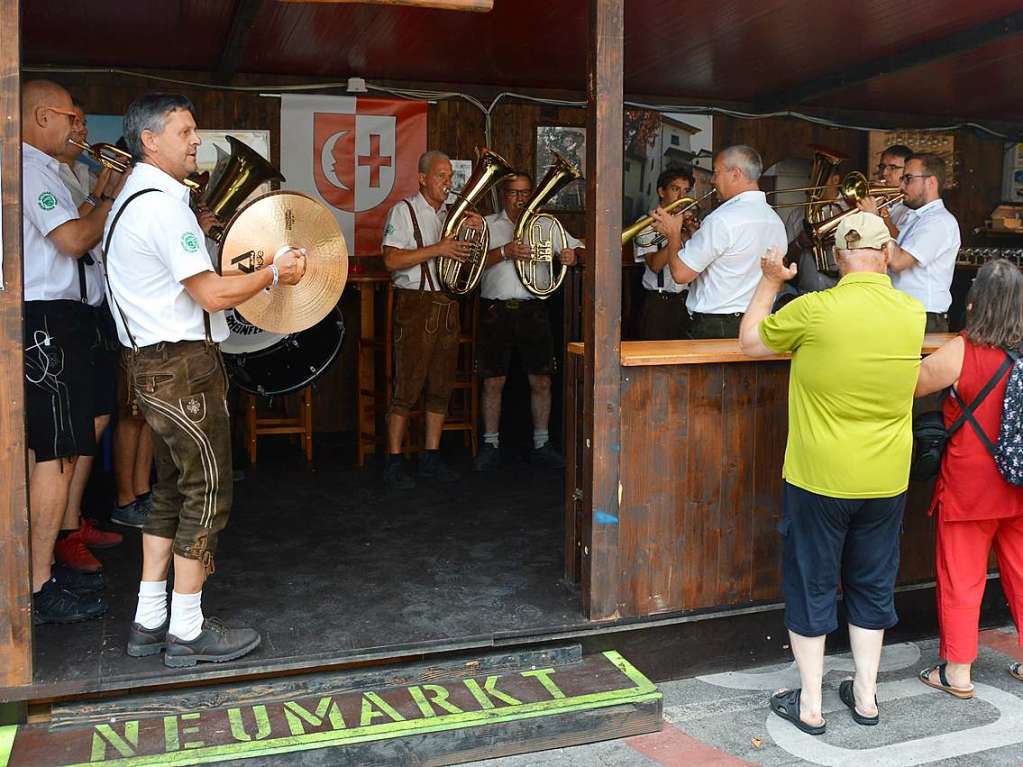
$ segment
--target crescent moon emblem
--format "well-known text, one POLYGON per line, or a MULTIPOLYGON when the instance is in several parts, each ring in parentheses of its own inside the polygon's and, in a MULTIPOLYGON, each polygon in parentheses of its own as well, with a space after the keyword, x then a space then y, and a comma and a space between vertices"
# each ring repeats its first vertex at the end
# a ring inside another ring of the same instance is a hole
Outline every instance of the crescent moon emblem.
POLYGON ((340 189, 346 191, 352 190, 338 178, 334 170, 335 160, 333 153, 336 143, 347 134, 351 132, 350 130, 342 130, 328 137, 322 146, 320 159, 322 172, 330 183, 340 189))

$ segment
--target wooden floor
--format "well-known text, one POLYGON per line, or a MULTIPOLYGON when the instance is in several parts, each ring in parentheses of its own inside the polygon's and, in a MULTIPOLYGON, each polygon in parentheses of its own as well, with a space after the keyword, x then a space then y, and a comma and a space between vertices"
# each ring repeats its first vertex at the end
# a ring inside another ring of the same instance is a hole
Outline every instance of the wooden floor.
POLYGON ((126 632, 134 614, 139 570, 139 532, 128 530, 123 545, 100 553, 108 583, 109 614, 101 620, 69 626, 37 626, 34 697, 150 685, 235 674, 241 669, 255 673, 451 649, 488 647, 504 638, 585 624, 576 590, 562 582, 563 513, 561 472, 534 469, 516 457, 495 474, 475 474, 461 445, 452 447, 451 458, 464 473, 464 480, 454 487, 426 484, 410 493, 386 494, 376 468, 353 469, 349 458, 322 439, 317 446, 318 471, 309 471, 296 448, 261 450, 260 464, 235 485, 234 509, 217 558, 217 570, 204 591, 205 614, 254 626, 263 633, 262 647, 238 662, 193 670, 167 670, 159 657, 134 659, 124 655, 126 632))

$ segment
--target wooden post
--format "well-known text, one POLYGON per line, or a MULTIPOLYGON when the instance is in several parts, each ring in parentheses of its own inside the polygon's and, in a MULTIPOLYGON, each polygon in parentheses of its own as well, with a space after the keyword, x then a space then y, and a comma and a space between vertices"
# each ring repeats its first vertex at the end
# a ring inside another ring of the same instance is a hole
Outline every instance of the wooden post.
POLYGON ((0 131, 0 196, 2 200, 2 268, 4 289, 0 291, 0 449, 0 536, 5 553, 0 558, 0 686, 9 687, 28 685, 32 683, 32 640, 29 521, 28 517, 22 334, 22 222, 21 207, 20 24, 18 0, 0 0, 0 131))
POLYGON ((590 531, 583 530, 582 592, 586 611, 592 620, 611 618, 618 615, 618 542, 620 411, 621 246, 623 143, 623 52, 624 0, 589 0, 587 180, 587 258, 584 294, 584 486, 590 531))

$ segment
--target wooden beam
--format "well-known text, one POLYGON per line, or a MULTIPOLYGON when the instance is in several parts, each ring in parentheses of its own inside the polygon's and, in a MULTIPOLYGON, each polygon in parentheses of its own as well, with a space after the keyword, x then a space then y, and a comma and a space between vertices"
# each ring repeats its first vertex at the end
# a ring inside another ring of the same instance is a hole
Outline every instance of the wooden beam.
POLYGON ((618 539, 620 412, 621 245, 623 146, 623 52, 624 0, 589 0, 587 177, 586 272, 584 292, 584 341, 587 352, 584 365, 584 490, 590 530, 583 541, 582 588, 585 606, 591 620, 612 618, 618 615, 618 539))
POLYGON ((32 639, 29 523, 28 519, 22 333, 22 225, 21 202, 20 41, 19 0, 0 0, 0 192, 2 203, 2 260, 3 288, 0 292, 0 465, 0 539, 5 553, 0 558, 0 687, 28 686, 32 681, 32 639))
POLYGON ((366 5, 398 5, 425 8, 462 11, 489 12, 493 7, 493 0, 277 0, 277 2, 288 3, 328 3, 332 4, 355 3, 366 5))
POLYGON ((216 71, 215 80, 220 83, 229 83, 233 78, 240 64, 257 17, 264 4, 264 0, 241 0, 235 10, 225 46, 222 52, 216 71))
POLYGON ((793 107, 804 101, 884 75, 893 73, 942 59, 960 52, 973 49, 1008 35, 1020 34, 1023 30, 1023 11, 1018 11, 1009 15, 979 24, 941 38, 926 41, 892 55, 872 59, 823 77, 807 81, 766 95, 756 102, 757 109, 764 112, 793 107))

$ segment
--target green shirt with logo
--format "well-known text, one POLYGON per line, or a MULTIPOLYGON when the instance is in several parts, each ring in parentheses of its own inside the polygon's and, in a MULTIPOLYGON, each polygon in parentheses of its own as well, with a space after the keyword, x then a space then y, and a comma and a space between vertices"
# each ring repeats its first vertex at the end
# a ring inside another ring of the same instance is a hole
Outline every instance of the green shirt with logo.
POLYGON ((759 331, 762 343, 779 352, 792 352, 788 399, 789 428, 783 472, 786 481, 809 492, 836 498, 895 497, 907 489, 912 449, 912 416, 913 394, 918 376, 926 317, 922 303, 893 287, 889 276, 872 272, 857 272, 845 275, 833 289, 802 295, 762 321, 759 331))

